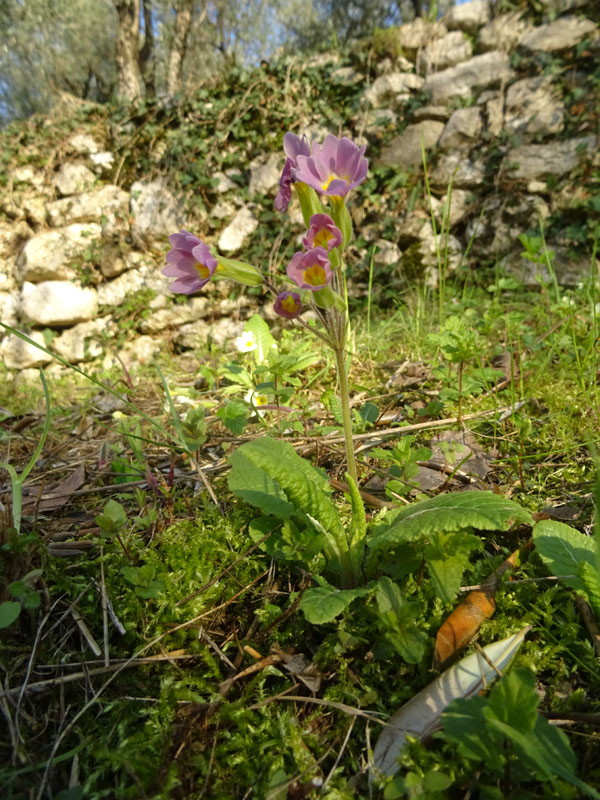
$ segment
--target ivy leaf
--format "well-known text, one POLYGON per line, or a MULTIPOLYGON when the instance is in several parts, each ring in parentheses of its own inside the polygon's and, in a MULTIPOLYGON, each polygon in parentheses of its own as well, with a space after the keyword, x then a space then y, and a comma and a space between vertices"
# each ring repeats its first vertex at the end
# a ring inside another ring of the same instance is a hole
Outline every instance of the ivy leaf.
POLYGON ((473 528, 481 530, 507 530, 513 522, 532 523, 531 513, 514 502, 490 492, 485 491, 472 491, 442 495, 404 507, 394 514, 390 525, 377 526, 379 531, 368 540, 369 548, 373 550, 386 546, 412 541, 422 536, 426 536, 444 531, 449 532, 473 528))
POLYGON ((407 663, 417 663, 422 660, 426 635, 416 627, 415 621, 421 609, 419 604, 406 601, 397 585, 385 575, 377 583, 376 594, 380 619, 379 623, 385 637, 407 663))
POLYGON ((536 548, 546 567, 551 575, 564 576, 569 575, 574 577, 566 577, 562 579, 566 585, 578 591, 585 592, 585 587, 579 575, 579 567, 582 562, 587 562, 594 568, 596 564, 596 545, 594 539, 579 532, 564 523, 545 519, 534 526, 532 534, 536 548))
POLYGON ((375 587, 373 583, 358 588, 341 590, 330 585, 320 578, 321 586, 308 589, 304 594, 298 606, 303 612, 308 622, 312 624, 324 624, 332 621, 340 614, 357 598, 371 593, 375 587))

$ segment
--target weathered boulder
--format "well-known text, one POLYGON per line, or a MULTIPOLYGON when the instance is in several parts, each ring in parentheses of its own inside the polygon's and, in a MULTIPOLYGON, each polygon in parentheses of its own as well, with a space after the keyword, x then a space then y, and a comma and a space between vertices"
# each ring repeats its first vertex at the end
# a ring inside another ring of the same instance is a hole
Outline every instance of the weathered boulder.
POLYGON ((91 320, 95 315, 97 310, 97 294, 94 289, 80 287, 69 281, 45 281, 38 284, 24 283, 22 290, 22 297, 20 311, 23 319, 37 325, 55 327, 60 327, 73 325, 79 322, 91 320))
POLYGON ((430 42, 437 38, 441 38, 447 34, 447 29, 443 23, 439 22, 431 22, 426 20, 422 17, 418 17, 409 23, 403 25, 397 30, 398 42, 401 49, 410 59, 414 60, 418 52, 430 42))
POLYGON ((482 51, 488 51, 499 50, 507 52, 513 48, 528 29, 528 25, 520 12, 513 12, 508 14, 504 14, 494 18, 479 31, 477 42, 478 48, 482 51))
POLYGON ((41 189, 45 184, 43 170, 37 169, 30 165, 24 165, 14 169, 11 174, 11 177, 14 185, 24 184, 33 189, 41 189))
POLYGON ((97 291, 98 302, 100 306, 117 306, 121 304, 128 295, 142 288, 145 284, 144 276, 140 270, 136 269, 128 269, 128 270, 112 280, 104 282, 98 286, 97 291))
POLYGON ((88 155, 97 153, 101 151, 101 147, 91 135, 86 133, 77 133, 70 138, 67 144, 68 149, 73 153, 80 155, 88 155))
POLYGON ((151 239, 166 236, 177 231, 182 227, 183 219, 181 212, 181 202, 169 188, 166 179, 162 177, 150 182, 144 181, 137 181, 131 187, 130 211, 133 218, 133 232, 143 238, 151 239))
POLYGON ((479 161, 474 162, 456 153, 447 153, 441 157, 430 175, 430 182, 433 187, 446 189, 452 181, 453 187, 459 189, 475 188, 484 182, 485 169, 483 163, 479 161))
POLYGON ((283 164, 282 157, 276 153, 271 155, 265 160, 262 156, 252 160, 250 163, 250 177, 248 189, 250 198, 257 194, 268 194, 274 187, 278 186, 283 164))
POLYGON ((71 363, 77 363, 93 359, 101 355, 103 351, 101 339, 116 332, 116 327, 109 317, 104 317, 80 323, 64 331, 51 341, 51 349, 71 363))
POLYGON ((376 161, 376 165, 403 168, 410 167, 422 163, 422 145, 427 151, 436 145, 444 128, 444 123, 433 120, 427 120, 409 126, 398 136, 393 139, 387 147, 382 150, 380 158, 376 161))
POLYGON ((129 193, 116 186, 108 184, 96 190, 47 203, 47 212, 50 225, 54 227, 59 227, 67 225, 72 222, 85 221, 95 221, 100 222, 101 217, 110 218, 120 217, 127 218, 129 207, 129 193))
POLYGON ((455 98, 468 97, 473 93, 501 83, 508 80, 512 74, 509 56, 499 51, 491 51, 474 57, 453 67, 434 73, 427 78, 422 88, 426 92, 431 92, 433 103, 445 103, 455 98))
POLYGON ((555 89, 552 88, 552 76, 538 76, 517 81, 508 88, 506 95, 506 109, 504 127, 510 133, 528 134, 528 135, 556 133, 563 129, 565 109, 555 89))
POLYGON ((418 60, 418 71, 424 74, 448 68, 471 58, 473 49, 470 41, 462 31, 453 31, 441 38, 435 39, 426 45, 418 60))
POLYGON ((68 196, 88 191, 95 185, 96 177, 92 171, 82 163, 78 162, 67 162, 62 164, 58 171, 53 177, 53 185, 61 196, 68 196))
POLYGON ((363 99, 367 102, 376 107, 380 107, 390 102, 394 103, 399 95, 403 95, 413 90, 419 90, 422 86, 424 82, 423 78, 413 73, 403 72, 393 72, 388 74, 378 77, 368 89, 363 93, 363 99))
MULTIPOLYGON (((7 325, 14 327, 17 323, 18 319, 18 310, 19 306, 18 293, 14 292, 0 292, 0 321, 7 325)), ((4 329, 0 327, 0 338, 6 333, 4 329)))
POLYGON ((489 21, 491 16, 490 0, 471 0, 470 2, 452 7, 444 19, 449 30, 460 30, 472 34, 476 33, 479 29, 489 21))
POLYGON ((483 124, 479 106, 467 107, 469 108, 458 109, 452 114, 439 139, 439 148, 446 151, 468 153, 476 143, 483 129, 483 124))
POLYGON ((597 37, 597 27, 591 20, 581 17, 571 16, 558 19, 551 23, 539 26, 526 32, 519 41, 519 45, 525 49, 533 52, 538 51, 551 52, 564 50, 572 48, 587 36, 595 32, 597 37))
POLYGON ((400 249, 396 243, 383 239, 378 239, 375 243, 376 249, 377 247, 374 257, 374 265, 390 266, 399 262, 402 254, 400 249))
POLYGON ((77 276, 76 263, 101 235, 101 225, 92 222, 87 224, 78 223, 40 233, 28 240, 17 259, 17 275, 20 282, 28 281, 35 282, 54 280, 72 280, 77 276))
POLYGON ((0 223, 0 291, 4 291, 12 289, 15 285, 14 274, 14 265, 17 254, 23 243, 32 235, 32 231, 28 225, 22 221, 11 223, 0 223))
POLYGON ((530 144, 509 150, 502 163, 502 170, 514 178, 529 180, 546 175, 562 175, 573 169, 581 159, 588 157, 597 147, 597 137, 592 135, 575 139, 551 142, 546 144, 530 144))
MULTIPOLYGON (((14 334, 10 334, 4 337, 0 346, 0 353, 7 368, 20 370, 46 364, 52 361, 52 356, 35 346, 26 342, 14 334)), ((43 335, 39 332, 25 333, 32 340, 45 347, 46 345, 43 335)))
POLYGON ((236 214, 230 223, 222 232, 218 242, 218 247, 221 251, 230 253, 239 250, 243 245, 247 239, 256 229, 258 225, 258 221, 254 216, 249 207, 242 207, 236 214))

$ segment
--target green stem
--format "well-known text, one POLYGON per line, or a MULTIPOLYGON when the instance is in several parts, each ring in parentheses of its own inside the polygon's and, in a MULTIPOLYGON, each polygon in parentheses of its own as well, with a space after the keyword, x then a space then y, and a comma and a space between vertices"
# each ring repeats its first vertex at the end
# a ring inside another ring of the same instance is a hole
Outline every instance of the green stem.
POLYGON ((354 482, 358 484, 355 459, 354 454, 352 432, 352 421, 350 409, 348 379, 345 361, 345 350, 343 342, 338 342, 334 350, 336 359, 339 383, 339 391, 342 408, 342 413, 348 473, 354 482))

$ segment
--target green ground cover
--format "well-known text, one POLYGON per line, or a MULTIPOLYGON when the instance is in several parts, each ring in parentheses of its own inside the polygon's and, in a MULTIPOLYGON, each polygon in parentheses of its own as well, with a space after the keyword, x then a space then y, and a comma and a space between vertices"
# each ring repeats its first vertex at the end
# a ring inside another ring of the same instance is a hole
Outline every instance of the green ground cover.
MULTIPOLYGON (((427 535, 411 549, 405 543, 391 549, 371 573, 402 589, 386 612, 380 589, 351 601, 333 621, 316 625, 298 600, 322 570, 321 551, 306 544, 307 531, 278 522, 275 531, 261 527, 260 513, 229 490, 227 459, 236 448, 265 434, 289 441, 331 481, 345 481, 332 357, 316 351, 310 333, 286 329, 275 334, 279 363, 290 353, 306 356, 302 371, 279 370, 282 395, 262 417, 251 415, 244 376, 273 393, 273 376, 252 352, 213 352, 164 357, 159 366, 184 426, 178 433, 156 369, 108 375, 112 387, 132 405, 117 405, 113 395, 73 374, 50 381, 50 433, 25 484, 21 535, 12 529, 10 493, 3 495, 2 539, 4 598, 21 606, 19 617, 2 632, 4 739, 3 794, 7 797, 346 797, 574 797, 587 793, 568 776, 594 787, 600 777, 598 631, 582 613, 582 596, 595 603, 579 578, 552 580, 565 566, 538 547, 527 553, 533 530, 527 521, 484 530, 470 523, 441 535, 427 535), (484 621, 473 646, 484 646, 531 626, 510 670, 489 703, 508 717, 493 728, 483 698, 448 715, 447 732, 423 743, 409 739, 396 776, 368 781, 374 746, 386 718, 441 673, 432 667, 437 630, 462 597, 454 588, 480 585, 509 554, 520 548, 523 556, 511 579, 500 579, 494 616, 484 621), (558 754, 549 773, 535 758, 535 747, 549 746, 535 720, 548 717, 567 734, 555 744, 570 767, 561 775, 558 754), (85 470, 64 504, 44 498, 81 467, 85 470), (179 402, 186 393, 203 412, 191 416, 179 402), (502 724, 521 730, 524 742, 508 735, 502 724)), ((527 293, 522 287, 492 288, 478 277, 478 285, 453 279, 447 283, 441 325, 437 292, 406 293, 387 313, 353 309, 350 378, 360 486, 367 492, 367 540, 381 531, 385 502, 404 509, 422 498, 447 498, 467 488, 489 490, 537 516, 537 525, 567 523, 593 546, 594 485, 593 443, 598 437, 596 293, 590 281, 571 291, 527 293), (446 472, 427 467, 437 457, 446 472)), ((45 416, 43 392, 3 381, 3 450, 17 471, 24 467, 41 433, 45 416)), ((338 491, 331 498, 346 524, 351 512, 338 491)))

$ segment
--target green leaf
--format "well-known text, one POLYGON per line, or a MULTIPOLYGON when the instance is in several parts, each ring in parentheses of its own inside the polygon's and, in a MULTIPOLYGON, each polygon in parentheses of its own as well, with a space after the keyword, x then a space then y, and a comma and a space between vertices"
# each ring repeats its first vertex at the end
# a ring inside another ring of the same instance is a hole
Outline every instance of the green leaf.
POLYGON ((235 435, 241 435, 244 431, 248 421, 249 411, 247 405, 239 401, 232 401, 220 409, 216 412, 216 416, 221 419, 228 430, 235 435))
POLYGON ((432 584, 437 594, 444 603, 450 603, 455 599, 460 588, 464 571, 469 564, 469 552, 482 546, 481 540, 472 534, 462 533, 442 533, 436 535, 425 549, 424 554, 432 584))
POLYGON ((244 324, 244 330, 252 334, 257 345, 256 350, 253 351, 257 364, 263 364, 267 359, 270 352, 276 348, 276 343, 265 320, 256 313, 244 324))
POLYGON ((410 542, 420 537, 444 531, 458 531, 470 528, 482 530, 507 530, 513 522, 532 523, 530 512, 513 502, 491 492, 483 491, 470 491, 443 495, 419 502, 403 508, 393 514, 390 525, 379 525, 377 531, 367 542, 371 550, 394 544, 410 542))
POLYGON ((488 702, 486 698, 477 695, 467 699, 459 698, 452 701, 442 715, 443 731, 439 736, 447 741, 455 743, 460 753, 465 757, 471 760, 484 762, 487 769, 496 774, 502 774, 504 766, 502 756, 502 749, 498 747, 498 743, 496 737, 488 731, 487 720, 483 712, 487 708, 488 702))
POLYGON ((357 598, 371 593, 374 588, 373 584, 352 589, 338 589, 328 584, 320 577, 321 586, 308 589, 303 596, 298 606, 303 612, 308 622, 312 624, 324 624, 332 621, 340 614, 357 598))
POLYGON ((422 660, 426 634, 417 628, 415 622, 421 610, 420 604, 407 602, 403 597, 399 587, 389 578, 385 576, 377 581, 376 595, 380 619, 379 623, 386 639, 408 663, 417 663, 422 660))
POLYGON ((95 518, 96 523, 105 535, 113 535, 122 529, 127 524, 127 516, 124 507, 117 501, 111 499, 106 504, 103 510, 103 514, 95 518))
POLYGON ((535 691, 535 677, 531 671, 524 669, 513 669, 499 681, 491 691, 489 699, 489 707, 495 717, 517 729, 525 732, 533 730, 538 717, 537 710, 539 699, 535 691))
POLYGON ((373 423, 377 421, 379 414, 379 409, 375 404, 371 402, 366 402, 359 410, 360 417, 366 422, 373 423))
POLYGON ((0 629, 8 627, 18 618, 22 607, 20 602, 12 601, 5 601, 0 604, 0 629))
POLYGON ((582 582, 590 604, 597 620, 600 620, 600 576, 596 568, 587 561, 583 561, 579 565, 578 575, 582 582))
POLYGON ((344 531, 337 511, 328 496, 330 488, 326 477, 306 460, 300 457, 290 444, 266 436, 240 446, 228 459, 232 468, 228 480, 230 490, 237 496, 250 504, 260 508, 263 513, 286 520, 297 510, 327 537, 327 556, 340 564, 343 549, 347 548, 344 531))
POLYGON ((562 579, 566 585, 576 590, 585 592, 585 587, 579 575, 579 565, 585 561, 595 568, 596 550, 594 539, 579 532, 564 523, 545 519, 534 526, 532 534, 536 549, 551 575, 562 576, 571 575, 572 577, 562 579))

